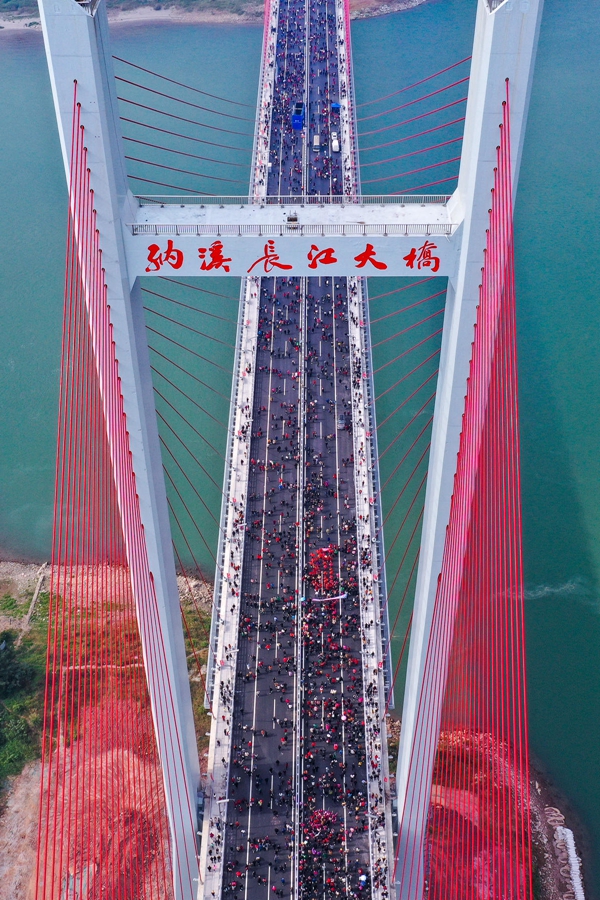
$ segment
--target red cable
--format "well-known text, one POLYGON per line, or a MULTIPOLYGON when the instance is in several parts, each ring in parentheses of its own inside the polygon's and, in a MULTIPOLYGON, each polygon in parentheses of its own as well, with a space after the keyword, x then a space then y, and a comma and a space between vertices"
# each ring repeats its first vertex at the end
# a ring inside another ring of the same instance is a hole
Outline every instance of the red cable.
POLYGON ((392 195, 398 195, 409 194, 427 187, 437 186, 437 185, 446 183, 451 181, 458 180, 458 175, 454 175, 437 181, 416 186, 416 187, 407 188, 402 191, 396 192, 392 192, 392 195))
MULTIPOLYGON (((432 415, 425 424, 406 452, 382 486, 381 490, 384 490, 387 485, 396 473, 416 444, 425 433, 434 420, 432 415)), ((379 461, 383 457, 396 442, 406 431, 410 425, 414 423, 418 417, 435 396, 435 391, 411 418, 395 437, 385 450, 379 456, 379 461)))
POLYGON ((158 276, 159 281, 172 283, 182 287, 202 293, 228 300, 239 306, 239 297, 233 297, 229 295, 213 291, 203 287, 199 287, 192 285, 181 279, 175 279, 164 276, 158 276))
MULTIPOLYGON (((232 145, 227 145, 217 142, 213 142, 176 132, 146 123, 121 116, 120 121, 124 122, 172 136, 213 147, 247 153, 251 152, 249 148, 236 147, 232 145)), ((134 138, 124 137, 125 140, 132 140, 134 138)))
POLYGON ((438 348, 421 362, 392 385, 375 397, 375 401, 377 401, 391 391, 421 368, 440 354, 442 348, 438 348))
POLYGON ((187 84, 175 80, 156 72, 135 64, 122 58, 113 55, 112 58, 129 66, 152 75, 163 80, 185 88, 202 95, 210 97, 217 100, 231 104, 254 109, 252 105, 222 97, 209 93, 187 84))
MULTIPOLYGON (((513 584, 523 584, 515 561, 521 558, 520 520, 513 514, 518 505, 518 457, 516 399, 516 366, 514 314, 514 270, 508 271, 512 263, 512 220, 509 154, 505 111, 488 234, 488 242, 466 400, 456 478, 441 575, 437 595, 418 716, 425 729, 418 740, 422 749, 433 736, 435 725, 422 705, 425 695, 427 710, 434 710, 446 684, 441 728, 451 734, 475 721, 480 729, 490 729, 486 796, 479 797, 486 835, 479 837, 463 814, 449 852, 434 834, 433 843, 442 855, 432 896, 474 897, 474 881, 463 881, 463 874, 472 871, 472 861, 480 852, 499 853, 497 878, 499 891, 522 894, 525 879, 530 882, 531 857, 527 849, 530 834, 524 824, 526 816, 520 810, 521 796, 502 768, 504 757, 518 781, 522 758, 520 736, 527 732, 522 710, 518 654, 523 654, 523 637, 517 626, 512 598, 516 596, 522 616, 522 588, 514 590, 513 584), (449 651, 447 680, 439 648, 449 651), (472 668, 466 668, 463 659, 467 650, 474 653, 472 668), (432 649, 439 663, 431 670, 432 649), (498 785, 498 800, 494 798, 493 785, 498 785)), ((452 790, 454 784, 470 789, 468 758, 459 763, 457 754, 448 757, 436 776, 452 790)), ((416 823, 425 812, 426 778, 423 770, 415 806, 403 811, 403 821, 416 823)), ((402 877, 403 890, 416 874, 415 854, 419 849, 414 841, 409 871, 405 862, 402 877)), ((446 811, 434 819, 434 827, 451 815, 446 811)), ((420 757, 412 747, 411 766, 420 757)))
MULTIPOLYGON (((389 590, 390 595, 392 593, 409 551, 413 540, 420 528, 424 512, 424 506, 419 511, 418 515, 404 552, 389 590)), ((427 477, 427 472, 422 481, 407 513, 398 531, 397 536, 398 536, 405 523, 420 492, 425 484, 427 477)))
MULTIPOLYGON (((161 420, 174 435, 197 463, 221 494, 222 490, 209 473, 204 468, 196 457, 192 453, 162 414, 157 409, 157 414, 161 420)), ((211 445, 201 432, 192 425, 179 410, 177 410, 155 387, 154 392, 191 428, 194 433, 200 437, 213 449, 211 445)))
POLYGON ((386 524, 411 481, 416 474, 421 464, 429 452, 431 446, 430 441, 425 447, 421 455, 417 461, 399 493, 385 516, 381 526, 378 530, 382 530, 386 524))
MULTIPOLYGON (((372 147, 361 148, 361 154, 368 151, 382 149, 416 138, 420 137, 465 121, 465 117, 463 116, 456 119, 433 127, 418 133, 404 137, 378 145, 370 146, 372 147)), ((362 163, 361 168, 372 164, 370 163, 362 163)))
MULTIPOLYGON (((217 315, 208 311, 192 305, 186 304, 171 297, 166 296, 150 290, 147 288, 141 288, 142 292, 166 300, 170 303, 189 309, 203 315, 236 325, 236 321, 230 318, 217 315)), ((230 299, 226 295, 218 294, 214 292, 206 291, 206 293, 212 294, 230 299)), ((184 282, 175 282, 186 286, 184 282)))
MULTIPOLYGON (((200 404, 190 396, 184 392, 181 388, 169 379, 161 372, 153 366, 151 364, 150 369, 162 378, 172 387, 180 393, 180 394, 221 427, 227 430, 227 425, 219 419, 214 416, 200 404)), ((209 445, 218 455, 224 458, 224 455, 214 447, 211 443, 207 441, 209 445)))
MULTIPOLYGON (((378 178, 365 180, 361 183, 365 184, 370 184, 383 181, 387 181, 425 171, 455 162, 460 161, 461 157, 451 158, 429 165, 405 172, 387 176, 382 176, 378 178)), ((410 190, 415 190, 415 188, 411 188, 410 190)))
POLYGON ((162 318, 196 334, 228 347, 234 349, 234 345, 228 342, 209 334, 207 334, 192 327, 173 318, 160 313, 150 307, 144 306, 144 310, 153 314, 160 318, 162 318))
POLYGON ((471 60, 471 55, 426 77, 419 81, 377 99, 364 102, 356 105, 356 108, 358 108, 386 100, 401 93, 405 92, 451 70, 459 65, 471 60))
POLYGON ((427 379, 407 397, 398 405, 392 413, 390 413, 387 417, 377 424, 377 429, 382 427, 408 403, 416 394, 438 374, 439 370, 437 368, 433 373, 429 375, 427 379))
MULTIPOLYGON (((125 159, 146 165, 183 174, 187 174, 196 177, 211 180, 216 180, 232 184, 246 184, 248 180, 231 179, 220 176, 214 176, 204 173, 187 170, 178 167, 168 166, 161 162, 156 162, 125 155, 125 159)), ((132 175, 131 177, 137 177, 132 175)))
MULTIPOLYGON (((445 308, 443 307, 423 319, 413 323, 400 331, 373 344, 372 345, 373 348, 380 346, 392 340, 405 334, 411 330, 422 325, 426 322, 444 313, 445 308)), ((446 293, 444 291, 439 293, 446 293)))
POLYGON ((254 118, 243 117, 205 107, 165 93, 149 87, 126 79, 120 76, 115 76, 115 80, 123 83, 146 91, 169 100, 181 103, 188 106, 220 116, 241 121, 254 122, 254 118))
POLYGON ((463 140, 463 135, 434 145, 433 145, 390 158, 388 158, 368 163, 361 164, 361 169, 372 166, 376 166, 400 160, 431 151, 431 150, 438 149, 463 140))
MULTIPOLYGON (((194 516, 190 510, 188 505, 183 498, 173 479, 168 470, 163 466, 164 471, 176 495, 186 512, 189 518, 205 546, 216 565, 216 559, 215 554, 206 540, 199 527, 194 516)), ((173 511, 172 505, 169 502, 169 508, 173 511)))
POLYGON ((180 343, 162 333, 157 331, 148 325, 146 325, 147 330, 157 335, 170 343, 174 344, 184 350, 217 368, 229 373, 230 370, 216 362, 215 362, 180 343))
MULTIPOLYGON (((419 280, 413 282, 412 278, 410 283, 401 287, 374 296, 370 296, 367 298, 370 304, 377 300, 411 289, 421 284, 427 283, 433 280, 435 276, 433 276, 419 280)), ((371 321, 371 324, 380 320, 376 319, 371 321)))
POLYGON ((148 344, 150 350, 162 359, 175 367, 198 383, 215 393, 223 399, 229 402, 229 398, 207 383, 203 381, 192 373, 180 366, 171 359, 167 357, 155 348, 149 345, 148 344))
MULTIPOLYGON (((210 638, 210 631, 206 629, 202 620, 201 611, 197 604, 189 578, 182 561, 178 549, 173 541, 173 548, 182 573, 186 581, 193 605, 200 622, 203 631, 206 637, 210 638)), ((197 568, 204 586, 211 593, 211 587, 205 578, 201 568, 197 568)), ((211 607, 211 613, 214 606, 212 602, 211 607)))
POLYGON ((408 107, 415 104, 423 101, 446 91, 461 84, 463 84, 469 81, 469 76, 465 77, 420 97, 416 98, 398 106, 370 115, 356 118, 358 122, 366 121, 386 115, 408 107))
MULTIPOLYGON (((392 697, 394 693, 394 689, 399 671, 400 665, 402 661, 412 626, 413 612, 411 611, 400 652, 396 665, 391 685, 388 694, 385 707, 384 718, 387 716, 392 697)), ((419 557, 417 553, 415 560, 415 568, 419 557)))
POLYGON ((219 523, 216 517, 199 492, 197 488, 185 471, 173 453, 171 449, 161 437, 161 444, 169 454, 184 477, 204 507, 206 511, 214 521, 215 525, 219 528, 219 523))
POLYGON ((228 166, 248 168, 249 163, 238 163, 221 159, 211 158, 167 147, 127 136, 123 136, 123 140, 162 151, 178 155, 182 155, 190 158, 228 166))
POLYGON ((383 364, 374 370, 373 374, 376 374, 395 362, 412 352, 425 343, 442 333, 443 329, 439 329, 417 343, 391 360, 383 364))
POLYGON ((196 189, 192 189, 163 182, 149 179, 134 175, 128 173, 128 178, 132 180, 140 181, 144 183, 165 187, 173 188, 174 190, 181 191, 194 196, 213 196, 208 192, 200 191, 196 189))
MULTIPOLYGON (((379 134, 392 129, 402 127, 413 122, 453 107, 459 104, 467 101, 468 97, 465 96, 436 108, 426 111, 401 122, 388 125, 369 131, 364 131, 359 134, 359 138, 363 138, 375 134, 379 134)), ((372 148, 363 148, 367 150, 372 148)))
POLYGON ((124 97, 119 97, 116 99, 142 109, 171 118, 211 130, 243 137, 250 137, 247 133, 227 129, 200 122, 155 108, 147 105, 136 102, 124 97))
MULTIPOLYGON (((218 485, 204 467, 178 435, 176 433, 162 415, 157 410, 157 415, 180 442, 204 473, 218 490, 220 490, 218 485)), ((159 436, 160 442, 175 460, 172 451, 162 437, 163 436, 159 436)), ((199 432, 195 432, 200 436, 201 436, 199 432)), ((183 473, 184 469, 180 469, 183 473)))

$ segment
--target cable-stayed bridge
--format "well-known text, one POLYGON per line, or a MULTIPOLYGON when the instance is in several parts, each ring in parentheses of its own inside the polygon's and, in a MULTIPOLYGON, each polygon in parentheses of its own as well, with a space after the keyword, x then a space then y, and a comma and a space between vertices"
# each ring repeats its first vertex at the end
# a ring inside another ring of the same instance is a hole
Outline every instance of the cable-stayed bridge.
POLYGON ((38 898, 335 898, 533 898, 525 683, 512 214, 541 9, 539 0, 479 0, 473 54, 376 102, 401 118, 391 133, 376 105, 357 110, 354 100, 348 5, 342 0, 271 0, 265 11, 263 51, 247 196, 221 196, 178 184, 209 159, 213 180, 234 182, 251 116, 240 104, 111 57, 104 3, 39 0, 70 198, 39 846, 35 884, 38 898), (194 508, 205 501, 205 478, 215 485, 196 360, 205 360, 207 340, 223 346, 223 360, 210 363, 232 377, 207 664, 198 666, 211 719, 207 774, 201 783, 183 630, 196 654, 188 620, 181 616, 177 577, 202 533, 194 508), (192 278, 242 276, 232 368, 225 339, 202 330, 229 319, 223 297, 204 310, 192 278), (400 662, 410 636, 398 761, 389 758, 386 728, 400 662), (366 276, 406 276, 411 282, 368 299, 366 276), (398 660, 390 653, 404 602, 415 600, 398 660), (401 192, 374 196, 361 192, 362 184, 406 184, 401 192), (387 541, 402 557, 392 579, 386 571, 387 541), (169 194, 133 194, 141 183, 169 188, 169 194), (377 300, 391 295, 384 315, 373 315, 377 300), (378 471, 384 457, 394 468, 383 482, 378 471), (399 165, 392 176, 377 174, 382 163, 399 165), (383 396, 391 411, 376 420, 383 396), (389 596, 399 607, 390 624, 389 596), (381 371, 394 373, 382 388, 381 371))

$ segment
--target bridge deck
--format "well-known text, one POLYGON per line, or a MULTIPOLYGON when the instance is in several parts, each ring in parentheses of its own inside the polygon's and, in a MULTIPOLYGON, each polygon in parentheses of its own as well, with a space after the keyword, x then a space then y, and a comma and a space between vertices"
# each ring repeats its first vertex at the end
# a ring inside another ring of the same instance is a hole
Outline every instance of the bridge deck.
MULTIPOLYGON (((216 596, 220 613, 213 624, 211 682, 213 713, 209 767, 212 778, 202 841, 200 897, 264 898, 387 897, 391 832, 384 716, 386 667, 381 656, 387 633, 377 490, 377 458, 372 417, 367 308, 362 280, 328 276, 324 259, 314 279, 287 278, 274 259, 276 277, 246 280, 241 305, 235 387, 216 596)), ((341 0, 284 0, 269 13, 257 128, 253 196, 357 193, 346 16, 341 0), (306 126, 301 132, 290 128, 290 107, 298 100, 306 103, 306 126), (339 135, 341 152, 331 151, 332 130, 339 135), (320 148, 313 149, 313 134, 320 134, 320 148)))

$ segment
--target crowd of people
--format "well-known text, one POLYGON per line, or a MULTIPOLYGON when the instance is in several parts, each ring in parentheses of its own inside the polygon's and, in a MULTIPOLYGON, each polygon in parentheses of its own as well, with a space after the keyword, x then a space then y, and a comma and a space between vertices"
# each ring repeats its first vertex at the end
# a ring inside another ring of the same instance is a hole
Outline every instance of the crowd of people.
POLYGON ((282 897, 290 893, 290 848, 294 815, 294 718, 293 679, 296 668, 296 626, 299 597, 298 553, 299 535, 298 514, 301 448, 298 397, 300 358, 291 341, 300 339, 300 282, 287 279, 264 279, 261 283, 255 379, 255 393, 248 463, 249 475, 245 522, 244 547, 229 781, 227 793, 227 838, 224 855, 224 892, 237 897, 247 879, 252 879, 253 895, 259 890, 282 897), (254 851, 258 841, 264 852, 257 855, 254 851))
POLYGON ((307 304, 309 316, 306 339, 307 376, 306 399, 307 416, 306 457, 314 464, 307 468, 306 485, 304 506, 305 542, 308 561, 305 577, 313 593, 302 614, 303 704, 304 742, 300 868, 301 896, 307 900, 323 897, 360 897, 385 884, 385 849, 373 859, 370 840, 382 820, 372 801, 372 778, 379 773, 367 753, 367 729, 380 726, 371 713, 370 697, 373 687, 365 677, 364 650, 367 639, 366 607, 361 609, 359 573, 370 566, 371 558, 357 548, 356 487, 352 417, 338 412, 352 409, 352 390, 348 304, 348 286, 345 279, 325 279, 320 286, 309 281, 307 304), (314 522, 326 513, 333 527, 319 529, 314 522), (331 812, 324 840, 321 811, 331 812), (316 423, 327 419, 333 426, 313 428, 311 416, 316 423))
MULTIPOLYGON (((358 315, 349 308, 357 290, 346 279, 329 277, 307 279, 271 278, 261 280, 252 408, 245 409, 249 425, 242 433, 248 477, 247 498, 235 498, 233 547, 243 547, 243 564, 231 568, 232 614, 240 617, 237 646, 227 645, 222 662, 232 673, 220 679, 224 732, 229 740, 228 780, 222 791, 223 814, 218 827, 211 821, 209 867, 223 866, 223 893, 240 900, 252 885, 252 897, 289 897, 295 878, 301 900, 365 897, 376 890, 380 900, 387 898, 387 871, 379 706, 377 660, 372 661, 373 595, 362 587, 372 564, 372 551, 363 529, 365 512, 357 512, 358 501, 370 494, 365 476, 357 481, 357 468, 367 460, 365 445, 355 447, 354 424, 365 425, 354 398, 362 386, 362 360, 349 332, 358 315)), ((282 0, 270 67, 273 75, 272 97, 263 96, 260 129, 269 115, 269 165, 264 176, 268 195, 337 194, 353 189, 346 148, 333 153, 330 133, 347 129, 346 47, 339 51, 343 24, 335 0, 308 0, 309 20, 305 1, 282 0), (320 135, 320 142, 307 141, 291 124, 291 108, 298 101, 305 103, 307 132, 320 135)))
POLYGON ((268 848, 283 835, 289 853, 277 862, 278 870, 292 866, 294 842, 289 829, 296 829, 301 897, 363 896, 372 882, 369 838, 372 827, 369 788, 374 771, 366 752, 365 728, 379 728, 370 711, 373 686, 364 682, 362 653, 365 636, 358 592, 358 569, 368 567, 371 560, 357 549, 355 516, 346 514, 345 503, 354 507, 353 442, 351 419, 341 425, 336 410, 350 403, 351 382, 339 373, 349 369, 348 318, 343 309, 344 285, 323 279, 321 285, 309 282, 312 293, 305 299, 307 320, 303 364, 289 337, 302 337, 301 297, 298 284, 284 278, 262 283, 254 410, 250 447, 248 496, 235 689, 226 681, 221 683, 222 698, 228 709, 234 699, 228 818, 230 842, 225 853, 225 871, 235 875, 223 889, 235 896, 246 876, 286 894, 285 885, 273 883, 274 862, 269 851, 257 865, 250 865, 250 843, 258 834, 268 848), (299 711, 294 690, 300 662, 302 669, 299 711), (301 753, 300 785, 295 783, 294 764, 301 753), (297 391, 304 383, 305 423, 297 391), (309 351, 319 342, 322 348, 319 358, 309 351), (284 400, 273 388, 285 384, 284 400), (292 377, 304 363, 304 378, 292 377), (239 846, 245 846, 246 859, 241 862, 239 846), (328 525, 316 528, 316 517, 328 525), (347 476, 342 486, 340 476, 342 468, 347 476))
POLYGON ((275 81, 273 95, 269 154, 268 195, 283 195, 302 194, 305 190, 302 153, 303 131, 292 128, 292 108, 296 102, 303 102, 305 98, 305 66, 306 12, 305 5, 297 0, 280 0, 279 23, 275 59, 275 81))

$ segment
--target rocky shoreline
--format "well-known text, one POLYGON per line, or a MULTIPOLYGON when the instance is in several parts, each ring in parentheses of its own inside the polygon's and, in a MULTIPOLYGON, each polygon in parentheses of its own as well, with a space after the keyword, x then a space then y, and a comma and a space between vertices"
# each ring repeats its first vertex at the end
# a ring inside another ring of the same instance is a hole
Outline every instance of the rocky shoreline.
POLYGON ((557 796, 557 791, 538 773, 532 771, 531 796, 532 826, 534 848, 534 869, 538 872, 540 895, 544 900, 584 900, 581 859, 586 853, 581 849, 584 842, 583 831, 574 814, 570 815, 567 806, 557 796))

